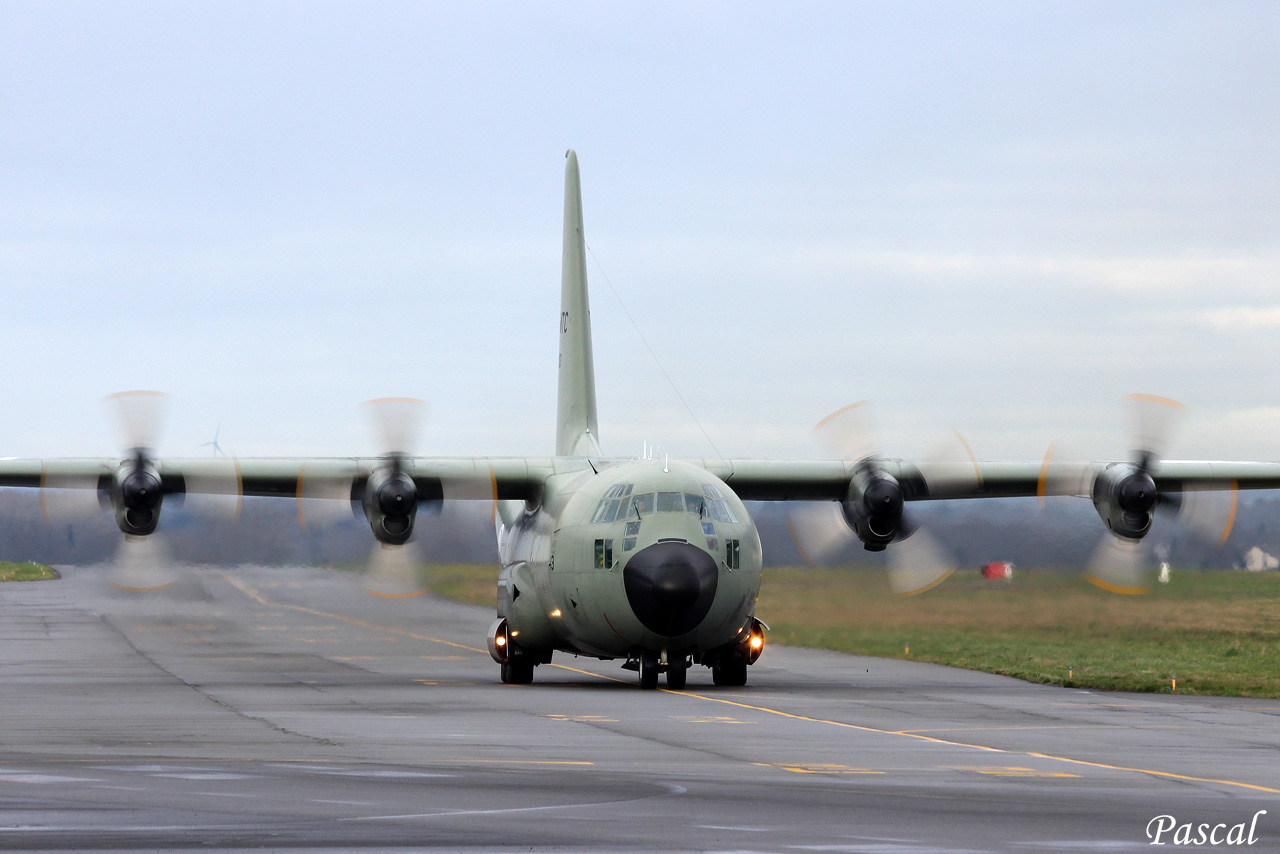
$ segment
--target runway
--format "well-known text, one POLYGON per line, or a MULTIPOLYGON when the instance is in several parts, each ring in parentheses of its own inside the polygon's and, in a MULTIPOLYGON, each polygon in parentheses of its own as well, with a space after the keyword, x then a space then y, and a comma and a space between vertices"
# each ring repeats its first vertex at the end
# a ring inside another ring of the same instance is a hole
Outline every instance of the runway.
POLYGON ((62 581, 0 585, 0 848, 40 850, 280 850, 864 852, 868 853, 1149 851, 1148 822, 1164 813, 1194 824, 1254 824, 1255 851, 1280 850, 1280 701, 1100 693, 1049 687, 944 667, 769 646, 745 689, 715 688, 705 667, 690 671, 688 691, 642 692, 617 664, 565 657, 538 669, 532 686, 502 685, 482 642, 492 612, 427 596, 395 601, 368 596, 354 576, 309 569, 192 570, 166 591, 144 594, 114 592, 99 569, 70 569, 62 581))

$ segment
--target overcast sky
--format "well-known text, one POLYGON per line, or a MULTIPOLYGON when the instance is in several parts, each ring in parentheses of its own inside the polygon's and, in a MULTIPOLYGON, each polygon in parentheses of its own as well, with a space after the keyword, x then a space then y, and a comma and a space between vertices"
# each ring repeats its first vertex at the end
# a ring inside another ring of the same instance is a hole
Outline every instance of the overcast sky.
POLYGON ((159 388, 173 395, 162 451, 198 455, 221 423, 221 445, 238 455, 367 453, 376 450, 357 404, 382 395, 416 395, 432 403, 421 454, 545 454, 553 450, 563 153, 577 148, 582 167, 602 441, 606 453, 637 454, 644 439, 682 457, 714 454, 622 310, 626 307, 721 454, 804 457, 812 424, 853 400, 873 400, 887 454, 919 454, 956 426, 982 458, 1038 458, 1055 438, 1090 456, 1124 455, 1129 440, 1120 396, 1137 390, 1182 399, 1192 413, 1169 456, 1280 459, 1280 7, 1277 3, 506 3, 9 3, 0 4, 0 259, 5 361, 0 453, 25 457, 114 453, 100 398, 119 389, 159 388))

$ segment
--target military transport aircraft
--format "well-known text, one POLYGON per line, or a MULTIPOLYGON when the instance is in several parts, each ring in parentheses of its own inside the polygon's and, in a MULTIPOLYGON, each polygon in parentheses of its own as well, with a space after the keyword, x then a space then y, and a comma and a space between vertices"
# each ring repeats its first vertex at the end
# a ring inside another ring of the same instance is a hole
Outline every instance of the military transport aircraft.
POLYGON ((406 419, 393 414, 409 400, 382 401, 385 455, 371 458, 157 459, 147 410, 155 395, 135 392, 118 398, 126 415, 127 452, 119 459, 0 460, 0 486, 39 488, 44 502, 75 491, 111 508, 120 531, 133 540, 154 534, 166 498, 274 496, 353 507, 364 514, 378 543, 395 548, 410 540, 417 515, 437 512, 447 498, 494 500, 501 570, 497 583, 497 614, 486 641, 506 683, 530 683, 537 665, 549 662, 555 652, 622 660, 645 688, 654 688, 663 672, 670 689, 683 689, 690 665, 708 665, 718 685, 743 685, 764 644, 764 625, 754 616, 762 565, 761 541, 744 501, 810 501, 830 518, 801 512, 794 520, 802 544, 817 552, 847 539, 899 558, 891 582, 903 594, 935 585, 950 569, 904 509, 912 502, 942 499, 1051 495, 1090 496, 1109 533, 1091 571, 1100 585, 1117 592, 1137 592, 1138 543, 1148 532, 1159 506, 1189 511, 1211 493, 1226 497, 1212 524, 1221 539, 1231 527, 1237 489, 1280 488, 1280 463, 1167 461, 1159 459, 1161 424, 1179 405, 1161 398, 1135 396, 1134 405, 1144 414, 1132 460, 1062 464, 1050 456, 1034 462, 881 459, 861 425, 865 407, 847 407, 819 425, 836 459, 805 461, 673 459, 653 453, 626 459, 605 457, 600 452, 578 160, 569 150, 566 169, 559 346, 558 416, 555 455, 535 458, 437 458, 412 455, 406 419))

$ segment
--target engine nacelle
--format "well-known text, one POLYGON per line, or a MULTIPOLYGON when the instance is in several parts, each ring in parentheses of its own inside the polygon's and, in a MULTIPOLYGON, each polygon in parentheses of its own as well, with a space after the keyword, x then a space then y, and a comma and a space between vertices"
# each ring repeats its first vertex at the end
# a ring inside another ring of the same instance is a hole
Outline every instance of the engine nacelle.
POLYGON ((841 504, 845 518, 868 551, 881 551, 901 533, 904 501, 901 485, 895 478, 873 466, 864 464, 856 470, 851 480, 847 497, 841 504))
POLYGON ((1158 495, 1154 481, 1149 472, 1133 464, 1121 463, 1107 467, 1095 478, 1092 494, 1093 503, 1100 516, 1114 534, 1130 539, 1141 539, 1149 532, 1158 495))
POLYGON ((152 464, 140 456, 133 460, 122 463, 116 472, 111 486, 110 499, 118 528, 126 535, 143 536, 149 535, 156 530, 164 494, 160 476, 152 464))
POLYGON ((374 535, 380 542, 390 545, 403 545, 412 534, 418 503, 418 495, 414 480, 399 468, 386 468, 375 471, 368 479, 362 501, 363 510, 374 535))

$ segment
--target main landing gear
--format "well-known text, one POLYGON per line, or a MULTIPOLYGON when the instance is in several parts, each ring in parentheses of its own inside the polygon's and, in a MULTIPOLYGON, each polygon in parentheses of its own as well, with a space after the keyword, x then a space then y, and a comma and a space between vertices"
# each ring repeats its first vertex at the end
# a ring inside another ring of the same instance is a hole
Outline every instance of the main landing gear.
POLYGON ((500 664, 502 684, 530 684, 533 680, 534 669, 537 664, 550 660, 549 654, 540 660, 538 656, 523 648, 511 638, 512 633, 505 619, 499 618, 491 628, 488 639, 489 652, 494 660, 500 664))

